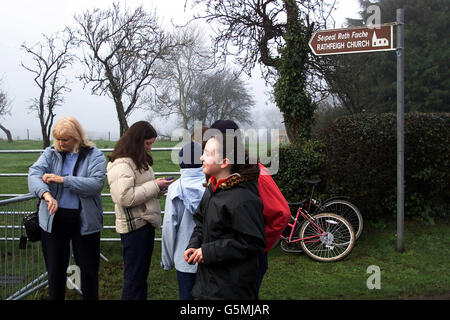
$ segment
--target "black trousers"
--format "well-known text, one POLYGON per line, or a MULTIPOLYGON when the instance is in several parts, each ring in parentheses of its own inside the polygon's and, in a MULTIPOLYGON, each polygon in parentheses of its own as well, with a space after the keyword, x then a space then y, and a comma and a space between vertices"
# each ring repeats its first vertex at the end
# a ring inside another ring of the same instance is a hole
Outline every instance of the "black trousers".
POLYGON ((138 229, 128 233, 120 235, 122 244, 124 264, 124 285, 122 293, 122 300, 147 300, 147 280, 151 263, 151 259, 154 246, 155 228, 150 224, 146 224, 146 225, 138 229))
POLYGON ((268 269, 268 256, 266 251, 265 253, 261 253, 258 257, 259 261, 258 270, 258 276, 256 285, 255 290, 255 300, 259 300, 259 291, 265 274, 268 269))
POLYGON ((48 296, 49 300, 64 300, 67 277, 67 269, 69 264, 70 254, 70 243, 72 240, 72 245, 75 262, 80 269, 81 288, 84 300, 98 300, 98 280, 100 249, 100 232, 83 236, 80 233, 81 224, 79 211, 75 210, 59 208, 54 217, 51 234, 42 230, 42 245, 45 262, 48 273, 48 296))

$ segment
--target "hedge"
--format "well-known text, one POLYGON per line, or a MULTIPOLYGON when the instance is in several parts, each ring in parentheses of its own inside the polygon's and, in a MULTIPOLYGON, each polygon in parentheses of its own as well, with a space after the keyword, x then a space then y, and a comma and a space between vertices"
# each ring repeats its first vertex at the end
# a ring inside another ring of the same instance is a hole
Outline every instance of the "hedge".
POLYGON ((321 142, 312 139, 299 145, 288 144, 280 146, 279 155, 279 169, 277 174, 273 177, 284 196, 289 202, 297 202, 308 197, 311 191, 311 186, 304 183, 304 180, 309 179, 321 178, 321 173, 325 165, 324 146, 321 142))
MULTIPOLYGON (((307 192, 297 193, 303 179, 318 177, 322 179, 320 191, 321 198, 337 195, 348 195, 361 210, 365 218, 372 219, 392 217, 396 214, 397 183, 396 114, 361 114, 340 118, 317 133, 314 139, 300 146, 291 145, 280 148, 280 172, 274 177, 288 200, 293 201, 306 196, 307 192)), ((450 179, 450 113, 406 113, 405 118, 405 217, 419 216, 431 222, 433 217, 448 216, 450 195, 449 183, 450 179)))

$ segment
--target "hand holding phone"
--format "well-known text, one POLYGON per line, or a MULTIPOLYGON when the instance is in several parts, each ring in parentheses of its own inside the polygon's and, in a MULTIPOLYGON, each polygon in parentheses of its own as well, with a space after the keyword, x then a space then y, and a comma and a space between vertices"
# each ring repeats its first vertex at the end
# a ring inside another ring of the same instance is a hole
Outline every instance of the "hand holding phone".
POLYGON ((158 185, 161 190, 166 191, 169 186, 169 185, 173 183, 174 179, 174 177, 166 177, 168 178, 160 177, 162 178, 157 178, 155 181, 157 185, 158 185))

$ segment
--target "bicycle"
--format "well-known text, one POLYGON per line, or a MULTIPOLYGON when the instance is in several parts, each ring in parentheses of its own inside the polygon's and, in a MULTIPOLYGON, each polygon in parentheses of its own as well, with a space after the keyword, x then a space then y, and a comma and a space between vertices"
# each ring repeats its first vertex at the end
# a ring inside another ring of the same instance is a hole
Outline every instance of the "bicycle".
POLYGON ((314 215, 309 214, 313 201, 312 196, 299 203, 294 203, 299 205, 296 216, 291 216, 291 220, 286 229, 280 236, 282 250, 289 252, 299 252, 303 251, 312 259, 323 262, 332 262, 340 260, 346 257, 352 250, 355 242, 355 238, 353 228, 349 222, 341 216, 333 212, 317 212, 316 210, 314 215), (299 218, 300 214, 305 221, 300 224, 299 218), (305 207, 306 203, 308 203, 308 212, 305 207))
POLYGON ((305 180, 304 182, 312 185, 312 189, 311 196, 307 199, 302 200, 301 202, 289 203, 289 205, 294 206, 298 206, 303 205, 305 210, 312 215, 319 212, 324 211, 330 211, 338 214, 346 219, 352 225, 355 235, 355 241, 359 238, 362 232, 363 228, 363 218, 360 211, 357 206, 349 201, 349 197, 343 196, 339 196, 327 199, 321 202, 313 198, 314 193, 314 189, 318 184, 322 180, 318 179, 316 180, 305 180))
POLYGON ((355 240, 353 230, 349 222, 342 217, 334 213, 324 212, 311 216, 300 207, 293 222, 287 225, 292 228, 288 237, 281 235, 281 246, 285 251, 292 252, 299 252, 292 249, 291 245, 299 243, 303 251, 312 259, 323 262, 332 262, 340 260, 346 257, 351 251, 354 245, 355 240), (300 226, 298 218, 300 214, 305 220, 300 226), (294 234, 299 226, 298 239, 294 234))

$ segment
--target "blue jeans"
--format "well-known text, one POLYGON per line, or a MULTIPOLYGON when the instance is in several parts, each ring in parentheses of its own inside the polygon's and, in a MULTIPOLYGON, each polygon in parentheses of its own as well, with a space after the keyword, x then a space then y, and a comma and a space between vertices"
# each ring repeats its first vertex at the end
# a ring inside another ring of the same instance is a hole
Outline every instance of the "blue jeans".
POLYGON ((195 283, 196 275, 196 273, 189 273, 178 271, 177 272, 177 276, 179 292, 179 299, 182 300, 194 300, 194 298, 192 295, 192 289, 195 283))
POLYGON ((147 223, 146 225, 134 231, 125 234, 121 234, 121 241, 123 249, 124 269, 124 286, 122 294, 122 300, 147 300, 147 280, 149 272, 154 242, 155 230, 153 226, 147 223))

